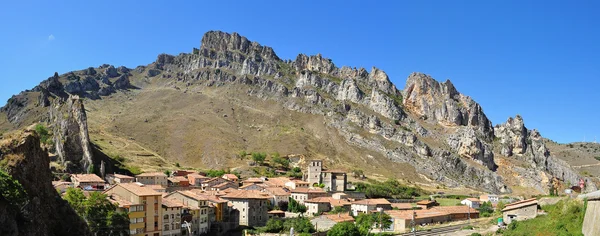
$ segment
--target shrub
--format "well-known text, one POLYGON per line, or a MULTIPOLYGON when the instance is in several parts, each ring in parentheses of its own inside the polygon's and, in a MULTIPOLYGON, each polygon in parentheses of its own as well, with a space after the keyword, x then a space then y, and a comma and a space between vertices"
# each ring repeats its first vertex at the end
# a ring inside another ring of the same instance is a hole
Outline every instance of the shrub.
POLYGON ((265 159, 266 159, 266 154, 264 153, 253 152, 252 155, 252 159, 257 163, 260 165, 262 165, 263 164, 265 159))
POLYGON ((34 129, 36 133, 40 136, 40 141, 45 144, 51 144, 48 142, 52 140, 48 139, 50 138, 50 136, 49 132, 46 127, 42 124, 37 124, 34 129))
POLYGON ((595 159, 599 161, 600 161, 600 156, 596 156, 595 159))
POLYGON ((350 222, 343 222, 341 223, 336 224, 327 232, 327 236, 360 236, 361 234, 357 226, 354 224, 350 222))
POLYGON ((471 236, 483 236, 479 233, 472 233, 471 236))

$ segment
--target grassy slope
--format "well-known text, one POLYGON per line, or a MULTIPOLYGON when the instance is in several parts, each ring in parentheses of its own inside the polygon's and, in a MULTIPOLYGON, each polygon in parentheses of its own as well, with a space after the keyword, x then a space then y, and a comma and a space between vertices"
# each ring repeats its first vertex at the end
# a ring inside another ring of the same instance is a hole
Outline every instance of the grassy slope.
POLYGON ((533 219, 524 221, 511 225, 509 225, 503 235, 508 236, 519 236, 523 235, 532 236, 575 235, 581 235, 584 215, 585 210, 582 202, 574 200, 563 200, 554 205, 548 205, 541 208, 549 214, 540 216, 533 219))

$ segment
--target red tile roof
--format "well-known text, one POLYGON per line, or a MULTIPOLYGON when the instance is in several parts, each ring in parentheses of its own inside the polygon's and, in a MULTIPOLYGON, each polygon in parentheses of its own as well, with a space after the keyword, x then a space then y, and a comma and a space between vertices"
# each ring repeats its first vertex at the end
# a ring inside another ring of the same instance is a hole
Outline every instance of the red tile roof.
POLYGON ((238 191, 232 192, 227 194, 223 196, 221 196, 221 198, 228 199, 270 199, 270 196, 266 193, 256 190, 240 190, 238 191))
POLYGON ((303 201, 306 203, 330 203, 332 199, 331 197, 315 197, 317 198, 313 198, 303 201))
POLYGON ((318 189, 302 188, 298 188, 290 190, 292 191, 290 192, 294 193, 307 193, 305 194, 312 193, 326 193, 323 189, 317 188, 318 189))
POLYGON ((352 201, 353 206, 354 204, 367 205, 384 205, 388 204, 391 205, 391 203, 385 199, 383 198, 379 198, 377 199, 365 199, 353 202, 352 201))
POLYGON ((146 173, 143 173, 135 176, 138 177, 158 177, 156 176, 161 177, 167 177, 167 175, 161 172, 150 172, 146 173))
POLYGON ((165 207, 173 208, 176 207, 182 207, 185 205, 180 201, 176 199, 164 198, 162 200, 162 205, 165 207))
POLYGON ((104 183, 104 180, 98 176, 94 174, 72 174, 71 177, 81 183, 95 183, 100 182, 104 183))
POLYGON ((520 208, 533 205, 537 205, 538 203, 537 199, 533 198, 531 199, 529 199, 520 201, 505 205, 505 208, 501 210, 504 211, 506 211, 520 208))
POLYGON ((226 178, 232 180, 238 180, 238 177, 236 175, 232 174, 225 174, 224 173, 223 178, 226 178))
POLYGON ((113 186, 104 192, 105 193, 114 188, 118 186, 119 186, 129 191, 138 196, 159 196, 163 195, 159 192, 158 192, 151 188, 139 183, 120 183, 118 184, 113 186))
POLYGON ((354 222, 354 218, 347 213, 342 213, 338 214, 333 214, 325 215, 323 216, 337 223, 346 222, 354 222))

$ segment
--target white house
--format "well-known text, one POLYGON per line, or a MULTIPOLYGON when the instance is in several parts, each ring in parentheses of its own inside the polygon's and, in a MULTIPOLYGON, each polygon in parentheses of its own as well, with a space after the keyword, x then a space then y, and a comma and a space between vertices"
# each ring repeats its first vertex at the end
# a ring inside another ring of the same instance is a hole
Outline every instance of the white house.
POLYGON ((472 208, 479 208, 480 204, 480 200, 476 198, 468 198, 461 201, 462 206, 463 205, 466 205, 472 208))
POLYGON ((481 195, 479 199, 481 203, 482 202, 488 202, 488 201, 494 204, 498 203, 499 199, 499 196, 497 195, 490 194, 486 195, 481 195))

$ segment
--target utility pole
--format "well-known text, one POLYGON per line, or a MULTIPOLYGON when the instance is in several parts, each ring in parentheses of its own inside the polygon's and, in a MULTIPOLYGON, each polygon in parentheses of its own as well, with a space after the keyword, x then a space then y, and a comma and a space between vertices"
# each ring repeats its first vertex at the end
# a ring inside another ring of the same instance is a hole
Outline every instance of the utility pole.
POLYGON ((470 225, 470 218, 471 220, 470 215, 470 208, 466 203, 466 205, 468 209, 468 222, 470 225))
POLYGON ((413 208, 413 212, 411 221, 411 225, 413 236, 416 236, 416 232, 415 227, 416 223, 415 221, 416 213, 416 212, 413 208))

